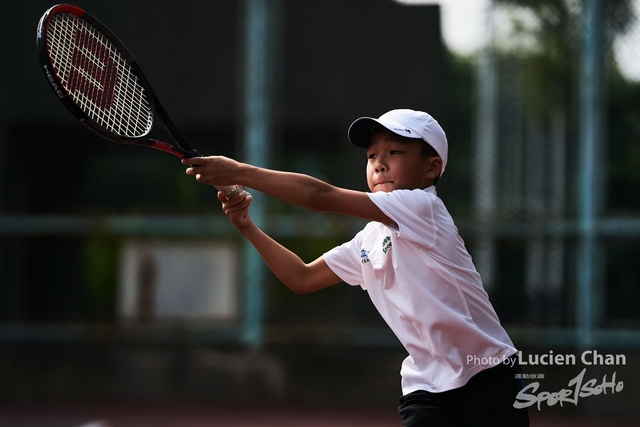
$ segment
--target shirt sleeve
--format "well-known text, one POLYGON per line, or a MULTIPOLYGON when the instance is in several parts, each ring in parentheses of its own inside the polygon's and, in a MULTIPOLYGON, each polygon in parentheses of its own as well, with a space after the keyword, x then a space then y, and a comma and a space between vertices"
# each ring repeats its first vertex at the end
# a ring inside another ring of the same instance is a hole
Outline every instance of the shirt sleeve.
POLYGON ((428 191, 418 189, 414 190, 397 190, 390 192, 381 192, 369 193, 369 196, 376 206, 398 225, 398 237, 405 239, 429 249, 435 245, 438 234, 438 229, 434 213, 434 203, 436 196, 428 191))
POLYGON ((323 259, 331 270, 342 280, 348 284, 354 286, 362 286, 364 289, 364 280, 361 263, 360 245, 361 231, 352 240, 334 248, 324 254, 323 259))

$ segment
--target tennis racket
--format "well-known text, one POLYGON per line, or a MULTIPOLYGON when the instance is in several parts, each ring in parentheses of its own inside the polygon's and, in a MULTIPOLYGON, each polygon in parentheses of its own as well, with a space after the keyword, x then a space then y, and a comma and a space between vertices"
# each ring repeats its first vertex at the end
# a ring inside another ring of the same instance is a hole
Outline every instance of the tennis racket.
MULTIPOLYGON (((133 56, 120 40, 101 22, 79 7, 68 4, 61 4, 52 7, 46 11, 39 21, 36 40, 39 57, 44 73, 54 92, 70 113, 91 130, 106 139, 117 143, 138 145, 162 151, 181 158, 200 157, 199 153, 187 143, 171 120, 154 93, 133 56), (159 117, 173 143, 164 142, 149 136, 159 117)), ((230 197, 243 191, 236 185, 217 188, 230 197)))

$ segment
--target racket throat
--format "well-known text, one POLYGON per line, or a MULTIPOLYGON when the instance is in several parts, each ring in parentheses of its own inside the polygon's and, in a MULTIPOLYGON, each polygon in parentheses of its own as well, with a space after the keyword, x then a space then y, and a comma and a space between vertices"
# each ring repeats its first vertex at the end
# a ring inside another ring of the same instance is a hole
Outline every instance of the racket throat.
MULTIPOLYGON (((178 147, 167 144, 160 141, 155 141, 158 144, 172 148, 169 152, 173 153, 175 151, 183 153, 183 157, 202 157, 194 148, 190 146, 169 117, 166 111, 162 105, 156 98, 156 113, 161 119, 164 125, 164 127, 178 147)), ((162 150, 164 149, 159 147, 157 148, 162 150)))

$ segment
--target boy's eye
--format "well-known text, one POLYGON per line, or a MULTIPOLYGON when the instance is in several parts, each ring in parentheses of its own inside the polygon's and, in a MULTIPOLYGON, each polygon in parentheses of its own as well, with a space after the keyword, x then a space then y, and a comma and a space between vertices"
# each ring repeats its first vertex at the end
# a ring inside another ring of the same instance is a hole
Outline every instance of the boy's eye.
POLYGON ((373 159, 377 156, 373 153, 369 153, 367 156, 368 159, 373 159))
POLYGON ((392 150, 391 149, 390 154, 401 154, 401 151, 399 150, 392 150))

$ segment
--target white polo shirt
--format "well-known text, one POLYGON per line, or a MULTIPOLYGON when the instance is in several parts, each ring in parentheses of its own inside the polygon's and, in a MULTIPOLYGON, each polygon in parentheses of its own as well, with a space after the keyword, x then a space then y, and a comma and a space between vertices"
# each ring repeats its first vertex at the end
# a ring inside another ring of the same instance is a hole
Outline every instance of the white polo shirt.
POLYGON ((402 389, 405 395, 417 390, 441 392, 461 387, 476 373, 500 363, 517 351, 506 332, 502 327, 484 289, 480 278, 448 211, 432 186, 424 190, 400 190, 371 193, 369 197, 398 227, 388 226, 378 222, 371 222, 350 241, 324 254, 325 263, 346 283, 365 289, 379 312, 410 354, 401 365, 402 389))

